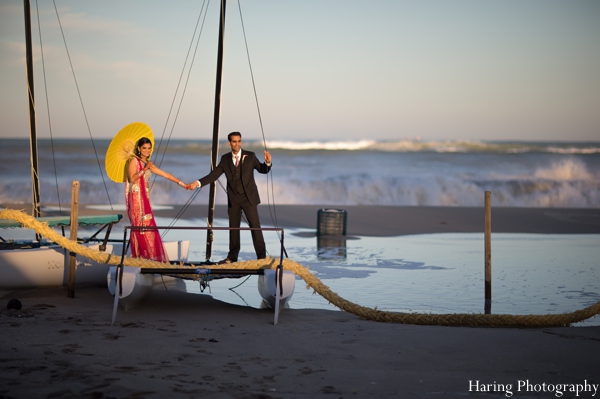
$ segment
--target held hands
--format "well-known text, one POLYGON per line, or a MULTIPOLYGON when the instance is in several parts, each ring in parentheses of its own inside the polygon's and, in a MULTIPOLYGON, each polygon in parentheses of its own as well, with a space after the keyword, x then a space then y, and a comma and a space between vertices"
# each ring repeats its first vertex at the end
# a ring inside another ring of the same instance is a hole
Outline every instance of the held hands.
POLYGON ((179 180, 178 185, 186 189, 187 190, 193 190, 197 188, 198 186, 198 181, 187 184, 179 180))
POLYGON ((181 187, 186 189, 187 190, 193 190, 198 186, 197 182, 195 182, 187 184, 182 181, 179 181, 178 184, 181 187))
POLYGON ((181 187, 183 187, 188 190, 195 190, 198 186, 198 181, 187 184, 185 184, 181 187))

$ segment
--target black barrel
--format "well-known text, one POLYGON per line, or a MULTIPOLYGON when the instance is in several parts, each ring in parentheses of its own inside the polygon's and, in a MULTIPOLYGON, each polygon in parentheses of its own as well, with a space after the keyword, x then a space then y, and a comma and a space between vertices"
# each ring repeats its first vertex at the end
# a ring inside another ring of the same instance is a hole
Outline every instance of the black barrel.
POLYGON ((347 211, 340 209, 318 209, 317 236, 327 235, 340 236, 346 235, 347 211))

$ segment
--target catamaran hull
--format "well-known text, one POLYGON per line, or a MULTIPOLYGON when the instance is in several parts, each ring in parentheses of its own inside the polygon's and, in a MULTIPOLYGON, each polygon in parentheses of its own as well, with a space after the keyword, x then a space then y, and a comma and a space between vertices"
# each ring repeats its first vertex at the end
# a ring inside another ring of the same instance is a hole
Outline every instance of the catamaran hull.
MULTIPOLYGON (((264 302, 274 309, 276 308, 277 296, 276 270, 270 269, 264 271, 264 275, 258 275, 258 290, 264 302)), ((282 281, 282 293, 280 290, 279 304, 279 308, 283 308, 291 298, 293 294, 295 286, 295 274, 291 271, 287 270, 283 270, 282 281)))
MULTIPOLYGON (((144 274, 140 273, 140 268, 136 267, 123 266, 123 276, 121 280, 121 287, 119 297, 119 305, 125 310, 129 310, 145 298, 152 290, 154 283, 154 274, 144 274)), ((177 242, 164 242, 165 249, 170 260, 177 261, 186 262, 188 257, 189 247, 189 241, 179 241, 177 242)), ((116 276, 117 266, 110 266, 107 273, 105 273, 104 277, 111 295, 115 296, 116 276)))
MULTIPOLYGON (((37 248, 9 250, 0 251, 0 268, 2 276, 0 280, 0 290, 6 290, 27 289, 31 288, 59 286, 68 283, 69 258, 68 251, 57 245, 50 245, 37 248)), ((95 262, 81 256, 76 255, 76 284, 106 284, 105 277, 108 269, 108 265, 95 262)), ((107 245, 106 253, 113 253, 113 245, 107 245)), ((98 250, 99 244, 94 244, 87 247, 98 250)))
MULTIPOLYGON (((123 271, 123 275, 120 284, 121 285, 118 302, 120 307, 125 310, 131 309, 138 303, 147 297, 153 287, 155 279, 155 274, 142 274, 140 268, 124 266, 123 271)), ((266 306, 276 310, 277 298, 276 270, 264 270, 264 275, 258 275, 258 290, 266 306)), ((283 289, 280 293, 279 304, 279 309, 284 308, 292 296, 295 288, 295 275, 292 271, 284 270, 282 277, 282 285, 283 289)), ((111 295, 115 295, 116 276, 117 266, 111 266, 107 276, 108 288, 111 295)))
MULTIPOLYGON (((154 285, 154 274, 144 274, 140 273, 141 268, 135 267, 123 266, 123 275, 121 279, 119 297, 119 305, 125 310, 129 310, 149 295, 154 285)), ((117 266, 111 266, 107 276, 108 288, 111 295, 115 295, 116 278, 117 266)))
MULTIPOLYGON (((6 291, 44 287, 62 286, 68 283, 69 257, 68 251, 57 245, 51 245, 38 248, 26 249, 4 250, 0 251, 0 291, 6 291)), ((77 254, 76 259, 76 284, 92 284, 106 287, 109 265, 91 260, 77 254)), ((189 241, 174 241, 165 243, 165 247, 170 258, 183 261, 187 260, 189 241)), ((122 253, 122 244, 107 244, 105 252, 119 258, 122 253)), ((99 250, 99 244, 86 244, 89 248, 99 250)))

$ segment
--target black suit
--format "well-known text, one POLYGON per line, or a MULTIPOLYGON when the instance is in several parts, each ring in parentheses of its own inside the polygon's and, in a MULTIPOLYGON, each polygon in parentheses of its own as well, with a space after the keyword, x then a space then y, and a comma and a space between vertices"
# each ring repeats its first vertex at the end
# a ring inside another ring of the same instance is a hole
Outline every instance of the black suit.
MULTIPOLYGON (((224 172, 227 179, 227 187, 229 227, 239 229, 241 222, 242 209, 251 228, 261 228, 257 209, 260 199, 257 187, 254 178, 254 170, 266 175, 271 168, 257 159, 255 152, 239 150, 240 160, 237 169, 234 165, 232 152, 224 154, 219 163, 209 174, 199 180, 202 187, 216 181, 224 172)), ((240 230, 230 230, 230 238, 228 260, 237 261, 240 249, 240 230)), ((252 238, 258 260, 266 257, 266 247, 261 230, 251 230, 252 238)))

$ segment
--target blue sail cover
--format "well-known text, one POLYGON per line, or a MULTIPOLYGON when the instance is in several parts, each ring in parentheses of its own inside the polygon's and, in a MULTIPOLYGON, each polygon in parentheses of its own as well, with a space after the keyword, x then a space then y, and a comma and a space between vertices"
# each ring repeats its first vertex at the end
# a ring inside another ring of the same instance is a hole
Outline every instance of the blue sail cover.
MULTIPOLYGON (((78 216, 78 225, 101 225, 118 223, 122 218, 122 214, 113 214, 111 215, 104 215, 82 216, 78 216)), ((71 216, 54 216, 52 217, 40 217, 35 219, 40 222, 46 223, 51 227, 70 226, 71 222, 71 216)), ((0 228, 18 228, 22 227, 21 223, 8 219, 0 219, 0 228)))

